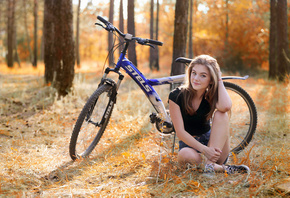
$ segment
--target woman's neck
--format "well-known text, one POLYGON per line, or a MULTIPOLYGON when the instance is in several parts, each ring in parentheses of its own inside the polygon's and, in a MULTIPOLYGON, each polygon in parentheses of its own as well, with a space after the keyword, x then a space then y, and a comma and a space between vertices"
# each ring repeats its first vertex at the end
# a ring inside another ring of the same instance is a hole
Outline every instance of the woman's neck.
POLYGON ((197 90, 199 91, 196 91, 196 98, 200 99, 203 98, 205 91, 201 90, 197 90))

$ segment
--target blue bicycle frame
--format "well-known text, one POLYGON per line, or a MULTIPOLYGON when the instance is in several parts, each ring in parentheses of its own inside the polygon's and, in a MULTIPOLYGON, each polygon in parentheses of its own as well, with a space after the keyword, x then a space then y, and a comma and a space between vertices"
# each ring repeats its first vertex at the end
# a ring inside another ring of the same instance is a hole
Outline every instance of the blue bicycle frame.
POLYGON ((149 100, 162 120, 166 121, 170 123, 171 121, 170 117, 171 116, 167 115, 165 107, 160 97, 153 87, 154 86, 156 85, 169 84, 177 82, 182 82, 184 78, 184 75, 173 76, 171 77, 166 77, 158 79, 148 79, 125 57, 123 53, 122 52, 117 63, 114 69, 109 69, 107 68, 104 74, 103 79, 106 79, 108 73, 112 71, 119 74, 119 79, 117 83, 117 91, 123 79, 123 75, 119 72, 120 68, 124 69, 127 74, 133 79, 142 90, 149 100))

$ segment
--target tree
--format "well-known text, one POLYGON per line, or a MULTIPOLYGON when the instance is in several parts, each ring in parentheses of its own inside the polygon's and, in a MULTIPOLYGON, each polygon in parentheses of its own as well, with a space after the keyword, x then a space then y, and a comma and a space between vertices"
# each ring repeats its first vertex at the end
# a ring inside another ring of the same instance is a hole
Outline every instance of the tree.
MULTIPOLYGON (((120 0, 119 15, 119 30, 122 32, 124 32, 124 24, 123 9, 123 0, 120 0)), ((122 49, 120 46, 119 51, 120 54, 122 50, 122 49)), ((122 40, 120 42, 124 41, 123 40, 123 38, 119 38, 122 40)))
POLYGON ((7 23, 7 47, 8 51, 7 56, 7 63, 8 67, 13 67, 14 63, 14 57, 13 55, 14 51, 13 47, 14 49, 15 36, 14 37, 15 31, 14 27, 15 17, 15 0, 8 0, 7 17, 8 18, 7 23))
POLYGON ((287 0, 281 0, 277 1, 275 0, 271 0, 270 5, 271 16, 270 21, 270 26, 269 61, 269 78, 273 79, 277 78, 281 81, 284 81, 286 76, 290 73, 289 50, 289 45, 287 29, 288 25, 287 12, 287 0))
POLYGON ((25 32, 27 40, 27 44, 29 55, 29 60, 32 64, 33 57, 32 59, 32 50, 30 44, 30 37, 28 29, 27 16, 27 11, 26 6, 27 8, 27 4, 26 0, 23 0, 23 5, 24 23, 25 32))
MULTIPOLYGON (((14 59, 17 63, 20 68, 21 66, 21 62, 18 52, 17 34, 17 29, 18 31, 17 27, 16 22, 17 24, 17 20, 15 20, 15 15, 14 18, 14 25, 13 30, 14 28, 13 41, 13 46, 14 50, 13 57, 14 59)), ((14 7, 16 7, 16 3, 17 1, 15 0, 14 3, 14 7)))
MULTIPOLYGON (((113 25, 114 8, 114 0, 110 0, 109 16, 109 23, 110 21, 113 25)), ((113 41, 114 43, 113 38, 113 34, 110 32, 108 32, 108 51, 110 52, 110 51, 113 47, 114 44, 113 41)), ((114 62, 114 56, 113 51, 112 53, 109 53, 109 64, 111 66, 113 66, 114 62)))
POLYGON ((77 15, 76 34, 76 56, 77 66, 80 67, 80 60, 79 45, 79 31, 80 27, 79 29, 80 19, 80 8, 81 0, 79 0, 78 3, 77 15))
MULTIPOLYGON (((6 8, 6 6, 4 6, 4 2, 5 3, 7 2, 0 1, 0 32, 2 32, 3 26, 2 28, 3 21, 2 23, 3 19, 3 8, 6 8)), ((2 54, 4 50, 3 41, 2 35, 0 33, 0 43, 3 45, 0 45, 0 53, 2 54)), ((0 63, 2 62, 2 58, 4 57, 0 56, 0 63)))
POLYGON ((277 59, 278 70, 277 75, 278 73, 278 78, 280 82, 285 81, 285 77, 290 74, 290 73, 289 50, 287 28, 288 28, 287 9, 287 0, 278 0, 276 6, 277 6, 277 10, 276 15, 277 13, 277 50, 278 54, 277 59))
POLYGON ((44 54, 45 74, 44 73, 46 85, 47 84, 52 83, 54 79, 55 74, 55 63, 54 65, 55 60, 54 39, 54 28, 53 30, 54 24, 54 1, 52 0, 45 0, 44 3, 44 11, 43 30, 43 34, 44 54))
MULTIPOLYGON (((128 16, 127 25, 128 33, 133 35, 134 37, 135 35, 135 24, 134 7, 134 0, 128 0, 128 16)), ((128 57, 131 62, 137 67, 137 63, 136 48, 136 44, 135 42, 131 42, 129 47, 128 50, 128 57)))
POLYGON ((186 46, 188 19, 188 1, 180 0, 176 0, 175 9, 174 33, 173 50, 173 58, 171 68, 171 75, 176 75, 184 73, 185 68, 183 64, 175 62, 175 59, 186 55, 186 46))
MULTIPOLYGON (((156 33, 155 40, 159 40, 159 0, 157 0, 157 6, 156 21, 156 26, 155 31, 156 33)), ((160 68, 159 67, 159 49, 157 45, 156 48, 155 55, 156 53, 155 60, 156 58, 155 62, 155 64, 156 62, 155 67, 158 72, 160 68)))
POLYGON ((53 87, 55 87, 60 97, 61 96, 65 96, 69 91, 72 86, 74 75, 74 70, 75 54, 73 36, 73 19, 72 0, 45 0, 44 15, 43 33, 44 37, 44 44, 45 52, 44 56, 45 68, 45 77, 46 83, 52 83, 53 87))
POLYGON ((269 78, 271 79, 275 79, 277 75, 277 70, 276 66, 277 62, 277 52, 276 54, 277 48, 277 25, 276 6, 276 0, 271 0, 270 3, 270 26, 269 45, 269 78))
POLYGON ((54 0, 54 43, 55 55, 55 59, 56 76, 55 81, 53 85, 57 90, 59 96, 63 96, 67 95, 71 88, 74 76, 74 70, 75 54, 73 34, 73 15, 72 0, 54 0))
POLYGON ((37 36, 38 24, 37 26, 38 22, 37 24, 38 14, 38 4, 37 0, 34 0, 34 53, 33 66, 36 67, 37 67, 37 57, 38 49, 37 45, 38 46, 37 36))
MULTIPOLYGON (((156 18, 155 23, 155 29, 154 26, 154 0, 151 0, 150 13, 150 39, 153 39, 158 40, 158 29, 159 11, 159 1, 157 0, 156 18)), ((158 46, 156 46, 154 50, 154 48, 150 48, 150 61, 149 65, 151 70, 157 69, 155 70, 159 71, 159 53, 158 46)))
MULTIPOLYGON (((151 0, 150 5, 150 39, 153 39, 154 37, 154 0, 151 0)), ((152 48, 150 48, 150 60, 149 64, 150 70, 153 70, 154 58, 154 49, 152 48)))
POLYGON ((193 43, 192 39, 193 35, 192 30, 193 26, 192 28, 193 20, 192 18, 193 14, 193 0, 190 0, 189 13, 189 33, 188 48, 188 58, 193 58, 193 43))

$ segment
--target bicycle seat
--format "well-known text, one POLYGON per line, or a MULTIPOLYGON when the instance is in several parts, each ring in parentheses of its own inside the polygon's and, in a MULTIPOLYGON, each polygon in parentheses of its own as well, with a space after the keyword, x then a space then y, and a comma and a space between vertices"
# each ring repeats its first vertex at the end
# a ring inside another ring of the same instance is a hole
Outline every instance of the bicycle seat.
POLYGON ((188 64, 194 59, 191 59, 183 57, 180 57, 176 59, 175 62, 184 63, 184 64, 188 64))

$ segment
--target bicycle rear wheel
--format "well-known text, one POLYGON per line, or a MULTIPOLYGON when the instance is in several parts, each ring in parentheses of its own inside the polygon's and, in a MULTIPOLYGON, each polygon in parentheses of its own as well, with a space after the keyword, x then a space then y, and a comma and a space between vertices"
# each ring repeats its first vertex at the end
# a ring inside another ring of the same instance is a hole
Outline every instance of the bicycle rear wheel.
POLYGON ((69 152, 72 160, 76 160, 78 158, 84 158, 88 156, 93 150, 100 140, 107 126, 112 113, 116 97, 115 87, 111 85, 107 84, 103 84, 96 90, 88 100, 80 114, 78 118, 74 128, 72 134, 69 147, 69 152))
POLYGON ((230 114, 230 144, 231 152, 238 153, 244 149, 248 145, 252 139, 256 129, 257 123, 257 111, 254 103, 252 99, 248 93, 238 85, 228 82, 224 82, 225 87, 231 98, 232 102, 232 108, 230 114))

